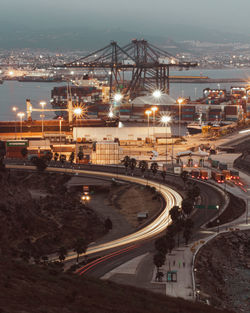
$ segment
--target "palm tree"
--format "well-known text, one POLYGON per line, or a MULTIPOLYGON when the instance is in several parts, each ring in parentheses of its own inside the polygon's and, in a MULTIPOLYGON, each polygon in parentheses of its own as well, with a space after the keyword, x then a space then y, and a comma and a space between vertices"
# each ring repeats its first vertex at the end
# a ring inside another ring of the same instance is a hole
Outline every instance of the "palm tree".
POLYGON ((193 209, 193 202, 192 200, 187 198, 186 200, 185 198, 182 202, 182 211, 188 216, 190 215, 193 209))
POLYGON ((167 233, 166 236, 166 247, 168 252, 171 253, 175 246, 175 241, 174 237, 170 234, 167 233))
POLYGON ((74 250, 77 254, 76 264, 77 262, 78 264, 80 254, 81 254, 85 253, 87 248, 87 244, 85 240, 82 238, 78 238, 75 243, 74 246, 74 250))
POLYGON ((59 248, 58 253, 58 257, 60 261, 61 262, 63 262, 64 261, 66 256, 67 256, 67 250, 66 248, 62 246, 62 247, 59 248))
POLYGON ((157 268, 157 273, 159 273, 159 268, 163 265, 164 265, 166 257, 164 256, 166 255, 159 252, 155 254, 154 257, 154 263, 157 268))
POLYGON ((151 163, 151 164, 150 168, 153 174, 153 176, 155 176, 157 172, 159 167, 157 163, 158 162, 155 162, 151 163))
POLYGON ((144 177, 144 174, 145 172, 148 168, 148 164, 145 160, 141 160, 139 163, 139 168, 141 169, 142 177, 144 177))
POLYGON ((161 237, 155 240, 155 247, 158 252, 162 254, 166 254, 168 249, 167 248, 166 237, 164 236, 161 237))
POLYGON ((126 174, 127 174, 127 170, 130 163, 130 157, 129 156, 125 156, 123 160, 122 159, 121 163, 124 164, 126 170, 126 174))
POLYGON ((70 163, 72 164, 74 160, 75 154, 74 152, 71 152, 69 159, 70 163))
POLYGON ((188 242, 191 237, 192 233, 192 230, 189 228, 185 228, 183 232, 183 237, 185 240, 185 244, 188 245, 188 242))
POLYGON ((184 189, 186 186, 186 182, 187 182, 189 177, 189 173, 187 171, 183 171, 180 175, 181 179, 182 178, 184 185, 184 189))
POLYGON ((59 154, 56 152, 54 155, 54 161, 57 161, 59 157, 59 154))
POLYGON ((164 182, 166 178, 166 174, 167 174, 165 170, 161 172, 161 175, 164 182))
POLYGON ((134 173, 134 170, 136 167, 137 162, 135 158, 131 158, 129 164, 129 166, 131 170, 131 174, 133 177, 134 173))
POLYGON ((25 158, 27 156, 28 152, 27 148, 25 146, 21 151, 22 156, 25 158))
POLYGON ((170 215, 173 222, 175 222, 180 219, 182 214, 181 212, 181 208, 179 206, 175 206, 171 208, 169 212, 170 215))

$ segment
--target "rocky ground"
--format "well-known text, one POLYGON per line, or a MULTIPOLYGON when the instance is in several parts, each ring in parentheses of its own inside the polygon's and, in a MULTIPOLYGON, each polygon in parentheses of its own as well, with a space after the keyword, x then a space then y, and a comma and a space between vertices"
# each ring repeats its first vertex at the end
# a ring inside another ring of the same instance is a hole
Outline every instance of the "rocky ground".
POLYGON ((157 194, 154 189, 149 188, 145 186, 140 186, 128 184, 120 186, 113 186, 110 190, 109 198, 112 205, 123 215, 130 225, 134 227, 138 227, 142 225, 145 221, 149 220, 160 211, 161 207, 161 198, 157 194), (148 213, 148 218, 145 220, 138 220, 137 213, 144 212, 148 213))
POLYGON ((70 178, 66 175, 62 175, 39 173, 28 174, 19 172, 0 172, 0 221, 1 225, 0 234, 0 252, 4 255, 10 255, 13 257, 40 257, 55 252, 62 246, 68 249, 73 248, 74 243, 77 238, 84 238, 88 244, 105 233, 104 223, 100 221, 94 211, 81 203, 79 194, 68 193, 65 184, 70 178), (35 192, 35 197, 31 197, 35 192))
POLYGON ((211 304, 218 307, 231 309, 237 312, 250 312, 250 230, 245 231, 234 231, 221 234, 203 247, 199 252, 196 258, 195 268, 197 269, 196 276, 197 289, 201 291, 200 295, 201 299, 208 298, 211 304))

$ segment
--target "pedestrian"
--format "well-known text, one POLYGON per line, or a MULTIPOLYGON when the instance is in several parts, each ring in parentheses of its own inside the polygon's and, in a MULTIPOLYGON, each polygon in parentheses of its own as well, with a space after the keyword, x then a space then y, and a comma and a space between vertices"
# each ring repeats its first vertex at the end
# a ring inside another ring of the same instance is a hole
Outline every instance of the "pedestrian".
POLYGON ((185 262, 183 260, 183 267, 185 267, 185 262))
POLYGON ((181 266, 181 261, 179 261, 179 269, 181 266))

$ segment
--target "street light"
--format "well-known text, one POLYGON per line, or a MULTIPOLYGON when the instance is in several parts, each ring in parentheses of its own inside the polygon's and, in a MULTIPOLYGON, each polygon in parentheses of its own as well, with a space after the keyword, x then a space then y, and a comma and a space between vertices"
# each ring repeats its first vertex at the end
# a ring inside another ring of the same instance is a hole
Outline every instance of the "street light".
POLYGON ((114 96, 114 101, 116 102, 120 102, 122 100, 123 96, 121 93, 116 93, 114 96))
POLYGON ((40 104, 42 107, 42 112, 43 112, 41 116, 42 118, 42 138, 44 138, 44 106, 46 106, 46 102, 45 101, 41 101, 40 104))
POLYGON ((152 94, 154 98, 159 99, 160 98, 162 94, 160 90, 155 90, 152 94))
POLYGON ((153 138, 155 134, 155 112, 158 111, 158 107, 155 106, 150 109, 153 113, 153 138))
POLYGON ((177 103, 178 101, 179 107, 179 139, 180 137, 180 132, 181 134, 180 127, 181 113, 181 109, 180 109, 182 102, 183 104, 184 99, 182 98, 178 98, 177 103))
POLYGON ((12 110, 15 114, 15 140, 16 138, 16 112, 18 109, 19 108, 14 106, 12 109, 12 110))
POLYGON ((20 118, 20 136, 22 140, 22 118, 23 118, 25 114, 22 112, 20 112, 16 115, 20 118))
POLYGON ((76 142, 77 140, 77 124, 78 118, 82 115, 83 111, 84 110, 80 107, 76 107, 73 111, 73 112, 76 117, 76 142))
POLYGON ((160 119, 161 123, 163 123, 166 127, 166 171, 167 169, 167 159, 168 155, 167 144, 167 133, 168 129, 167 128, 168 124, 171 120, 171 117, 168 115, 164 115, 161 117, 161 121, 160 119))
POLYGON ((60 142, 59 140, 60 144, 60 156, 61 154, 61 126, 63 119, 64 118, 60 116, 58 117, 59 123, 59 138, 60 142))
POLYGON ((146 110, 145 113, 147 115, 148 123, 148 139, 149 137, 149 117, 152 113, 152 111, 150 110, 146 110))

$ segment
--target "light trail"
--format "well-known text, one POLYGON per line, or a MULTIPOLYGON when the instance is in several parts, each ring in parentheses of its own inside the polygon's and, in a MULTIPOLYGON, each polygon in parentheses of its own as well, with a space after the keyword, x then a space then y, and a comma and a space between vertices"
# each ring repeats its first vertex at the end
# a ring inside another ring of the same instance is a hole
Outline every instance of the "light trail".
MULTIPOLYGON (((181 206, 182 198, 179 193, 168 187, 159 183, 140 178, 118 174, 95 171, 83 170, 77 169, 67 169, 48 167, 45 171, 54 172, 61 172, 85 174, 89 175, 109 177, 122 180, 140 184, 143 185, 148 185, 155 188, 158 192, 159 191, 165 200, 166 204, 165 207, 158 217, 151 223, 143 228, 139 230, 134 233, 109 242, 97 245, 90 246, 85 253, 79 256, 89 255, 116 248, 126 245, 133 244, 140 241, 144 240, 149 239, 159 234, 166 229, 167 226, 171 223, 171 219, 169 214, 169 210, 174 206, 181 206)), ((68 261, 76 258, 76 253, 72 252, 73 253, 68 254, 64 261, 68 261)), ((19 168, 35 169, 35 166, 22 166, 8 165, 8 167, 19 168)), ((51 261, 59 259, 57 258, 52 258, 51 261)))

